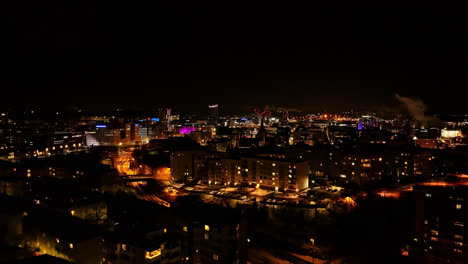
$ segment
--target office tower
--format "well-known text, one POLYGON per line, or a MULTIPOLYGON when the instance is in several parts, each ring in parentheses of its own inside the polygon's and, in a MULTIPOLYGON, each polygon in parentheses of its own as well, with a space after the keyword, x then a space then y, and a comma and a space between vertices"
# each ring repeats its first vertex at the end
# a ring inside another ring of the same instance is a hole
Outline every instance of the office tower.
POLYGON ((219 111, 218 104, 208 105, 209 109, 209 119, 208 117, 209 124, 214 125, 212 126, 217 126, 218 121, 219 117, 219 111))

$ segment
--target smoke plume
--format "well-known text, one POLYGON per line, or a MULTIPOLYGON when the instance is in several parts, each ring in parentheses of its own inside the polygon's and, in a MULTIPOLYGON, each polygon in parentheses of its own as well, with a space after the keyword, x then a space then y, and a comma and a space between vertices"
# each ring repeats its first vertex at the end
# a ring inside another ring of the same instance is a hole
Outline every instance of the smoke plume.
POLYGON ((405 106, 414 119, 421 122, 426 122, 430 120, 430 118, 426 117, 425 114, 427 107, 421 99, 417 98, 412 98, 400 96, 399 94, 395 94, 396 99, 405 105, 405 106))

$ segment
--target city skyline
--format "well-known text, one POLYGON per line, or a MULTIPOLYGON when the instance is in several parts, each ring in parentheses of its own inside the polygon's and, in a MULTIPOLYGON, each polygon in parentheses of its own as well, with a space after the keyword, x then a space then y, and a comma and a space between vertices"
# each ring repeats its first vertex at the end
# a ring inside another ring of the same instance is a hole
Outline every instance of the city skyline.
POLYGON ((270 1, 224 1, 206 0, 174 1, 161 0, 144 3, 59 2, 11 3, 4 11, 5 22, 0 90, 0 263, 203 264, 283 264, 468 263, 468 18, 465 7, 443 2, 436 3, 395 0, 349 2, 297 0, 276 4, 270 1))

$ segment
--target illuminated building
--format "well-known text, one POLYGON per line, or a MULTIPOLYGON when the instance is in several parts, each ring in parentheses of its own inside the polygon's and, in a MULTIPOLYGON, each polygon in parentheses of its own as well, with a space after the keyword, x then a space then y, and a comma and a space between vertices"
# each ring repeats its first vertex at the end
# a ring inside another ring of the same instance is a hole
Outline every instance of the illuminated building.
POLYGON ((209 115, 208 120, 209 124, 216 127, 218 125, 219 115, 219 111, 218 104, 208 105, 209 111, 209 115))
POLYGON ((159 108, 159 126, 163 133, 164 132, 170 132, 172 131, 171 122, 171 108, 159 108))
POLYGON ((94 131, 85 131, 86 141, 86 146, 114 146, 121 145, 129 143, 122 135, 121 129, 115 128, 108 128, 103 125, 98 125, 94 131))
POLYGON ((142 143, 146 143, 150 140, 155 138, 155 134, 152 126, 145 124, 140 124, 139 129, 139 133, 142 143))
POLYGON ((208 164, 209 166, 208 173, 209 181, 213 184, 227 184, 234 185, 238 184, 245 185, 259 184, 259 187, 267 189, 285 191, 296 191, 308 188, 309 176, 309 166, 306 161, 296 160, 291 160, 257 156, 259 157, 241 157, 240 159, 230 158, 224 158, 216 160, 210 160, 208 164))
POLYGON ((126 123, 122 128, 114 127, 109 127, 106 125, 97 125, 95 130, 85 132, 86 141, 86 145, 91 146, 124 146, 128 145, 132 143, 141 143, 141 138, 139 124, 131 123, 126 123))
POLYGON ((409 251, 410 257, 426 261, 437 259, 441 262, 460 263, 468 263, 468 246, 467 244, 468 230, 467 226, 468 220, 467 208, 468 204, 468 190, 467 186, 428 186, 418 185, 413 187, 416 199, 415 210, 415 234, 413 244, 409 251))
POLYGON ((194 131, 195 131, 195 130, 194 126, 185 126, 181 128, 180 127, 179 134, 189 134, 194 131))
POLYGON ((444 138, 453 138, 462 137, 462 133, 461 130, 442 129, 441 132, 441 137, 444 138))
POLYGON ((128 138, 131 144, 132 143, 141 143, 141 138, 139 128, 140 130, 139 124, 131 123, 126 123, 125 126, 125 138, 128 138))

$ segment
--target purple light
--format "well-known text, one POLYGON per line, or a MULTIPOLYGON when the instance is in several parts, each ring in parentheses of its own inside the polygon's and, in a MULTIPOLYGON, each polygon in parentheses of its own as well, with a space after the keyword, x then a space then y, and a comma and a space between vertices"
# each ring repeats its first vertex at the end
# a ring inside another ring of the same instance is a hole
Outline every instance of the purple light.
POLYGON ((184 126, 186 127, 182 127, 179 131, 180 134, 189 134, 194 131, 195 131, 194 127, 188 126, 184 126))

